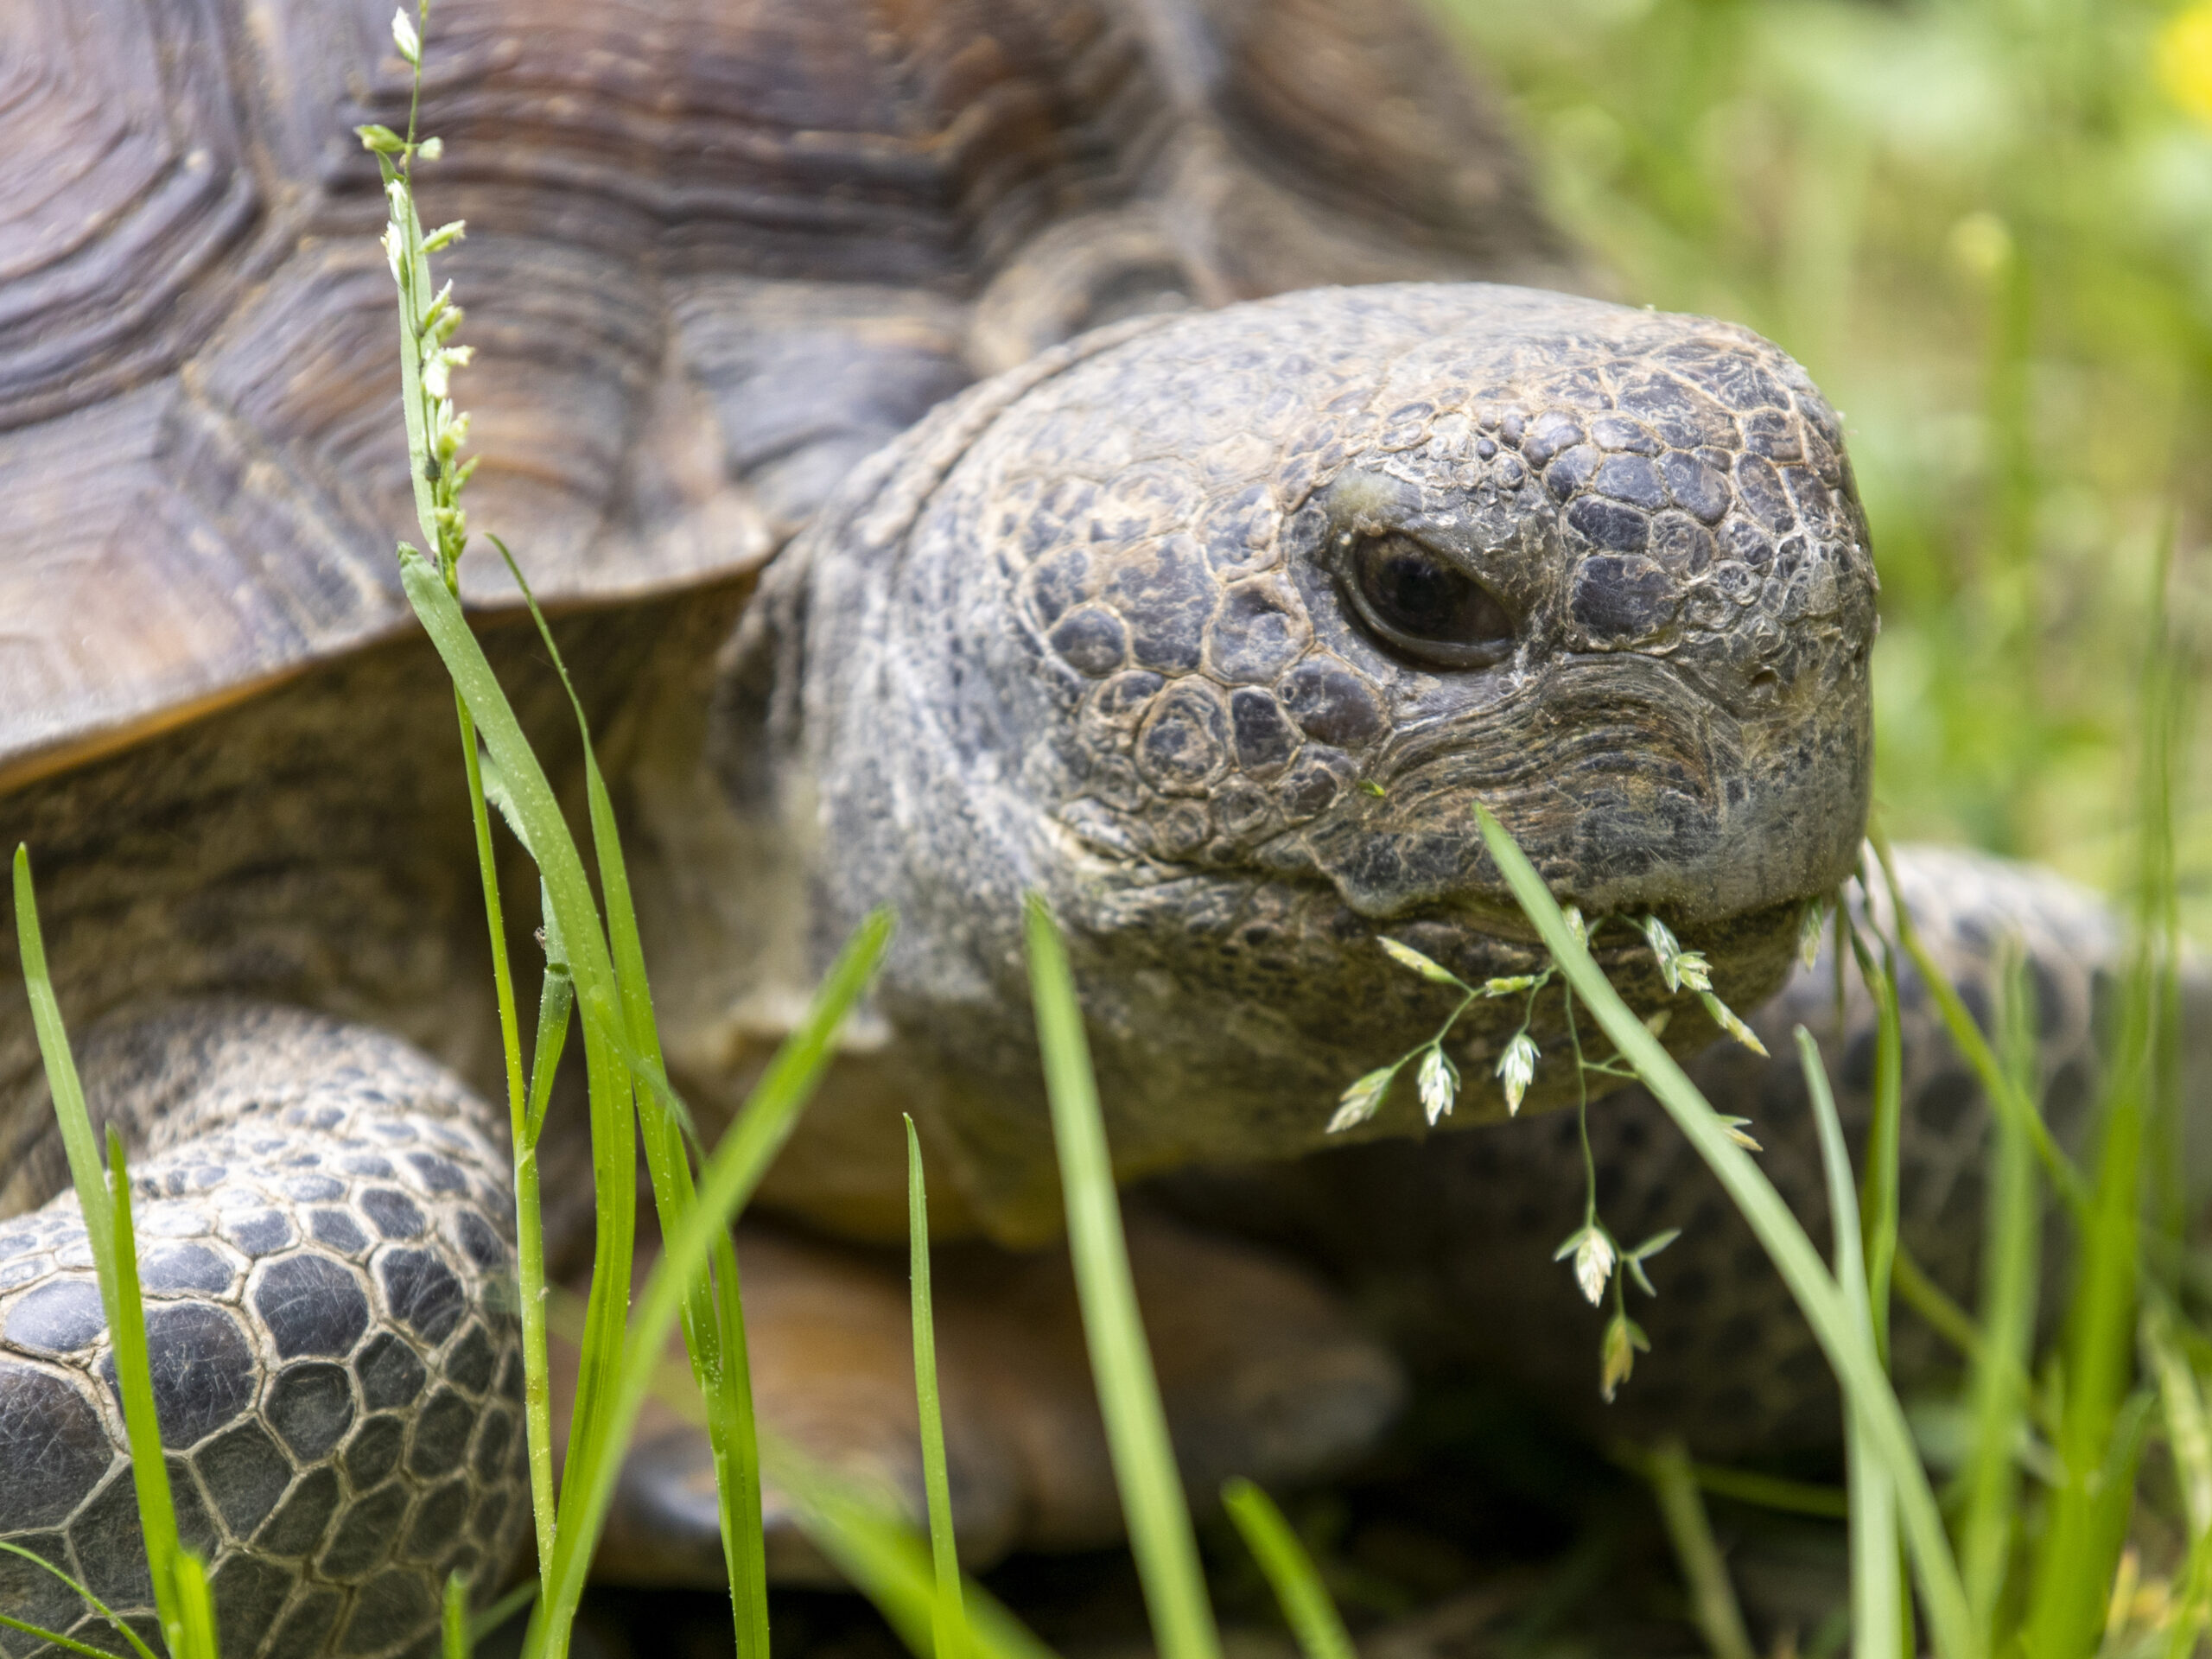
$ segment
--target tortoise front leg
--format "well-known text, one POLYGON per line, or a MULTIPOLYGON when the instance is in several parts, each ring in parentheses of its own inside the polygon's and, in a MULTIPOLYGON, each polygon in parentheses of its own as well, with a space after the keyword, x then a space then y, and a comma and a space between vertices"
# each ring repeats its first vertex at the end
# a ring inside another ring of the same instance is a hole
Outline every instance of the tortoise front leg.
MULTIPOLYGON (((133 1148, 134 1199, 154 1386, 183 1538, 207 1563, 226 1657, 432 1652, 445 1577, 461 1571, 488 1594, 512 1561, 528 1516, 519 1407, 522 1374, 512 1277, 513 1223, 502 1125, 496 1113, 445 1069, 389 1034, 293 1009, 221 1002, 183 1004, 95 1032, 81 1058, 95 1118, 118 1124, 133 1148)), ((0 1227, 0 1537, 54 1561, 153 1637, 153 1605, 105 1319, 76 1198, 68 1191, 0 1227)), ((10 1557, 0 1599, 10 1613, 102 1643, 107 1627, 58 1581, 10 1557)), ((67 1180, 57 1132, 29 1149, 26 1172, 50 1192, 67 1180)))

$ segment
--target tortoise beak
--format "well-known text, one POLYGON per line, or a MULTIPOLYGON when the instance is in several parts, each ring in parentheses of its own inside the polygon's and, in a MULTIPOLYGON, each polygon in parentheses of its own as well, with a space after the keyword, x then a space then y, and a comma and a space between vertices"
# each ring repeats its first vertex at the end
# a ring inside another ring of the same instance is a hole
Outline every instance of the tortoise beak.
POLYGON ((1512 937, 1525 931, 1518 911, 1473 827, 1475 802, 1494 810, 1558 895, 1592 914, 1656 912, 1693 931, 1797 904, 1834 887, 1853 868, 1863 834, 1871 782, 1871 721, 1863 651, 1839 650, 1782 694, 1764 700, 1726 697, 1703 664, 1635 652, 1564 656, 1480 720, 1446 722, 1405 740, 1386 762, 1387 789, 1313 840, 1319 863, 1351 909, 1375 921, 1447 910, 1512 937))

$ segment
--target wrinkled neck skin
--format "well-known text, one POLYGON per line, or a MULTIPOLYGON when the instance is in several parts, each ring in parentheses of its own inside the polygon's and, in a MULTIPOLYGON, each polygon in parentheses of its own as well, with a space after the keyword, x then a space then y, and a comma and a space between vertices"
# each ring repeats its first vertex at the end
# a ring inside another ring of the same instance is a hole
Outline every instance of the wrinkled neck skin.
MULTIPOLYGON (((1861 841, 1870 775, 1867 668, 1877 584, 1836 420, 1793 362, 1739 327, 1517 289, 1469 285, 1325 290, 1094 335, 963 396, 877 458, 772 573, 728 668, 716 741, 739 816, 775 820, 782 860, 732 878, 803 904, 809 974, 869 908, 893 906, 899 923, 856 1061, 817 1109, 773 1197, 833 1224, 875 1230, 856 1196, 894 1171, 896 1110, 913 1109, 971 1224, 1009 1241, 1048 1236, 1058 1207, 1020 933, 1023 893, 1043 893, 1069 938, 1118 1165, 1130 1175, 1185 1162, 1288 1156, 1316 1147, 1344 1086, 1433 1036, 1459 998, 1389 961, 1377 941, 1402 939, 1470 982, 1535 970, 1544 959, 1476 834, 1474 804, 1496 810, 1560 897, 1594 918, 1659 915, 1710 959, 1721 997, 1748 1008, 1781 982, 1806 906, 1847 874, 1861 841), (1446 590, 1463 595, 1452 639, 1406 638, 1408 603, 1446 590), (1368 575, 1410 545, 1417 580, 1368 575)), ((1471 1007, 1446 1046, 1464 1079, 1452 1123, 1504 1116, 1493 1066, 1529 1008, 1512 996, 1471 1007)), ((1596 939, 1623 992, 1685 1052, 1713 1035, 1695 1002, 1669 996, 1637 935, 1614 921, 1596 939)), ((1535 1002, 1536 1108, 1576 1098, 1566 1007, 1555 989, 1535 1002)), ((1363 1134, 1418 1133, 1423 1122, 1408 1076, 1363 1134)))

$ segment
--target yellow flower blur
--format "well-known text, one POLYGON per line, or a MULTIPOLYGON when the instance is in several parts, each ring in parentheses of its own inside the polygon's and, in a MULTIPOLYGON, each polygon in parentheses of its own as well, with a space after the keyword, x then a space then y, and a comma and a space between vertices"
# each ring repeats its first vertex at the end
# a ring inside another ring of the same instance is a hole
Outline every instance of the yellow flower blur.
POLYGON ((2202 0, 2176 13, 2159 31, 2156 48, 2156 66, 2158 78, 2166 92, 2183 108, 2200 120, 2212 125, 2212 0, 2202 0))

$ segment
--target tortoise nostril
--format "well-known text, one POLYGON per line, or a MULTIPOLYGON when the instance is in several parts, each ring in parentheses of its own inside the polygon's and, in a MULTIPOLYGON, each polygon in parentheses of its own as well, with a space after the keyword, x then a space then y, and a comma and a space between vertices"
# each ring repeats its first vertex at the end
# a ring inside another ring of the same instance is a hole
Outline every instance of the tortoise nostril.
POLYGON ((1390 532, 1361 537, 1354 547, 1346 575, 1356 609, 1372 631, 1398 651, 1443 667, 1484 667, 1501 660, 1511 649, 1515 630, 1512 618, 1490 589, 1430 549, 1402 533, 1390 532))

